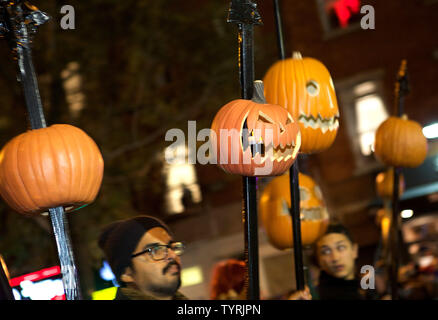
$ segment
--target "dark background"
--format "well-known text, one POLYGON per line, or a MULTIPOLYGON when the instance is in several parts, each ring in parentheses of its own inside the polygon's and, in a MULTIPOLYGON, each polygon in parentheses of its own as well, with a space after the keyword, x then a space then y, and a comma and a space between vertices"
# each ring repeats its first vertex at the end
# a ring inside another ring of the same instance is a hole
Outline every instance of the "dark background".
MULTIPOLYGON (((94 203, 68 216, 73 244, 85 297, 94 290, 96 270, 100 267, 102 256, 96 242, 100 228, 109 222, 143 213, 154 215, 166 221, 180 239, 190 243, 204 243, 241 233, 241 177, 226 174, 214 165, 195 165, 203 199, 200 204, 187 204, 185 212, 178 215, 167 215, 164 204, 163 149, 170 144, 163 139, 167 130, 178 127, 187 132, 187 120, 197 120, 197 130, 210 127, 213 117, 221 106, 240 96, 237 60, 237 26, 226 22, 229 2, 193 0, 116 1, 112 0, 68 1, 75 9, 75 30, 63 30, 60 26, 62 1, 48 0, 32 2, 53 18, 40 28, 34 40, 33 55, 45 113, 48 124, 67 123, 80 127, 94 139, 100 148, 105 162, 105 173, 100 193, 94 203), (75 93, 81 93, 82 109, 76 113, 71 110, 66 81, 73 75, 79 76, 75 93)), ((337 20, 331 15, 325 21, 318 0, 282 1, 283 25, 287 57, 295 51, 322 61, 330 71, 336 88, 344 89, 370 74, 378 74, 384 102, 389 113, 393 112, 395 78, 402 59, 407 59, 412 93, 406 99, 406 113, 423 126, 438 121, 438 39, 435 34, 438 27, 438 1, 361 1, 361 5, 369 4, 375 8, 375 30, 362 30, 359 26, 360 15, 355 15, 346 29, 326 24, 337 20)), ((361 249, 359 265, 372 264, 380 233, 374 213, 382 204, 375 193, 375 175, 385 168, 371 157, 359 155, 354 134, 355 120, 351 115, 352 105, 338 94, 341 119, 337 137, 332 147, 322 153, 303 157, 302 170, 312 175, 321 187, 331 218, 343 222, 352 232, 361 249)), ((48 218, 44 216, 32 218, 23 217, 10 210, 4 202, 0 202, 0 250, 12 276, 34 271, 58 263, 56 249, 48 218)), ((28 129, 25 105, 20 85, 16 80, 16 67, 6 43, 2 40, 0 47, 0 144, 4 145, 8 140, 28 129)), ((262 79, 268 67, 278 59, 272 0, 257 3, 264 25, 255 27, 255 70, 257 79, 262 79)), ((431 139, 426 164, 414 171, 406 171, 407 189, 437 182, 436 145, 431 139)), ((428 192, 402 201, 401 208, 411 208, 419 214, 433 214, 437 208, 436 202, 428 196, 438 191, 432 187, 428 192)), ((259 187, 260 191, 265 181, 261 180, 259 187)))

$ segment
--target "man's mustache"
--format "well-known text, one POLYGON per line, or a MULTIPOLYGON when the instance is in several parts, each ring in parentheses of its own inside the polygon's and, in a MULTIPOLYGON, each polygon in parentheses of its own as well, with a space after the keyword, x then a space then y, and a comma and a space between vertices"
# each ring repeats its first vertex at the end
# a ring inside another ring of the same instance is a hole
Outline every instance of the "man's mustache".
POLYGON ((169 262, 163 270, 163 274, 165 274, 169 269, 171 267, 174 265, 176 265, 178 269, 179 272, 181 269, 180 265, 174 260, 173 260, 169 262))

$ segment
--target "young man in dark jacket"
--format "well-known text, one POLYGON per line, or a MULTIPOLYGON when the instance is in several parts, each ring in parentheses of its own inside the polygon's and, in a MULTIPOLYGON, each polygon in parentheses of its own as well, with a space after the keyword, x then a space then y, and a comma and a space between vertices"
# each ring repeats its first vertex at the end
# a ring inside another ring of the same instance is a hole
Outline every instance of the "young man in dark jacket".
POLYGON ((161 220, 148 216, 140 216, 129 219, 115 222, 105 227, 99 238, 99 246, 103 250, 120 286, 117 292, 115 300, 153 300, 188 299, 178 291, 181 284, 180 274, 181 270, 180 256, 184 250, 182 242, 175 242, 168 227, 161 220))
POLYGON ((312 296, 308 287, 302 291, 297 291, 288 298, 291 300, 363 300, 363 295, 361 294, 360 281, 356 274, 355 261, 358 256, 358 246, 353 240, 350 234, 346 228, 339 224, 331 224, 323 236, 318 239, 315 245, 315 255, 320 269, 319 282, 318 286, 312 296))
POLYGON ((356 276, 355 261, 358 256, 358 246, 353 240, 350 234, 346 228, 339 224, 334 224, 329 226, 326 232, 316 243, 315 253, 321 270, 319 278, 319 284, 317 290, 318 297, 313 297, 323 300, 331 299, 332 300, 359 300, 363 299, 360 289, 360 279, 356 276))

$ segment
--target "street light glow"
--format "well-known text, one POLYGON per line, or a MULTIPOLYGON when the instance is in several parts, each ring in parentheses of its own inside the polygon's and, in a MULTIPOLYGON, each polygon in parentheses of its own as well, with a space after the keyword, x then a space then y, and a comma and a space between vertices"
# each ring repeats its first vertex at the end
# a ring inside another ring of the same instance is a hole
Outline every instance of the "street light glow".
POLYGON ((428 139, 433 139, 438 138, 438 123, 433 123, 433 124, 426 126, 423 128, 423 132, 424 136, 428 139))
POLYGON ((401 211, 401 217, 406 219, 412 217, 414 213, 413 210, 409 209, 408 209, 401 211))

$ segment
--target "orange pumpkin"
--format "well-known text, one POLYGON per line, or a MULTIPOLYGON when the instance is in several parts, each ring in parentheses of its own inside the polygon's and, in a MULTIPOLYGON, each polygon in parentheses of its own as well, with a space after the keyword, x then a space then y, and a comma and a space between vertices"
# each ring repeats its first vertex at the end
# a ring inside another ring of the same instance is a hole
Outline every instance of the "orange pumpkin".
POLYGON ((17 212, 28 215, 36 215, 51 208, 61 206, 69 208, 75 208, 93 202, 102 183, 104 165, 102 156, 96 143, 82 130, 71 125, 57 124, 49 127, 27 131, 9 141, 0 152, 0 194, 7 204, 17 212))
POLYGON ((295 52, 292 58, 280 60, 271 66, 264 77, 265 89, 265 96, 268 103, 278 104, 286 108, 299 123, 302 139, 301 152, 310 154, 323 151, 331 146, 335 139, 339 125, 339 111, 333 82, 329 72, 321 62, 312 58, 302 58, 300 53, 295 52))
POLYGON ((391 116, 378 127, 375 137, 375 157, 388 166, 401 167, 416 167, 422 164, 426 157, 427 153, 427 141, 422 131, 422 128, 419 123, 408 119, 406 115, 405 115, 400 118, 391 116))
MULTIPOLYGON (((385 172, 380 172, 376 177, 376 189, 379 196, 385 199, 392 199, 393 195, 393 190, 394 190, 393 186, 394 182, 394 171, 392 167, 385 172)), ((399 195, 400 197, 403 193, 405 188, 404 177, 401 173, 399 179, 399 195)))
POLYGON ((263 95, 263 85, 262 81, 255 81, 254 98, 250 100, 239 99, 230 102, 222 107, 216 115, 211 126, 212 132, 210 139, 215 147, 217 164, 226 172, 246 176, 271 176, 280 175, 290 168, 297 156, 301 141, 298 125, 284 107, 276 105, 266 104, 263 95))
MULTIPOLYGON (((271 244, 278 249, 293 248, 292 220, 288 209, 291 207, 289 173, 278 177, 274 178, 265 188, 262 193, 259 204, 259 209, 261 220, 271 244)), ((315 242, 326 231, 329 221, 329 216, 324 203, 320 189, 313 179, 305 174, 299 173, 300 207, 302 245, 309 245, 315 242)))
POLYGON ((391 209, 384 207, 386 208, 382 208, 378 209, 376 216, 376 223, 380 226, 381 230, 382 239, 384 243, 385 247, 387 245, 388 241, 392 218, 392 210, 389 210, 391 209))

